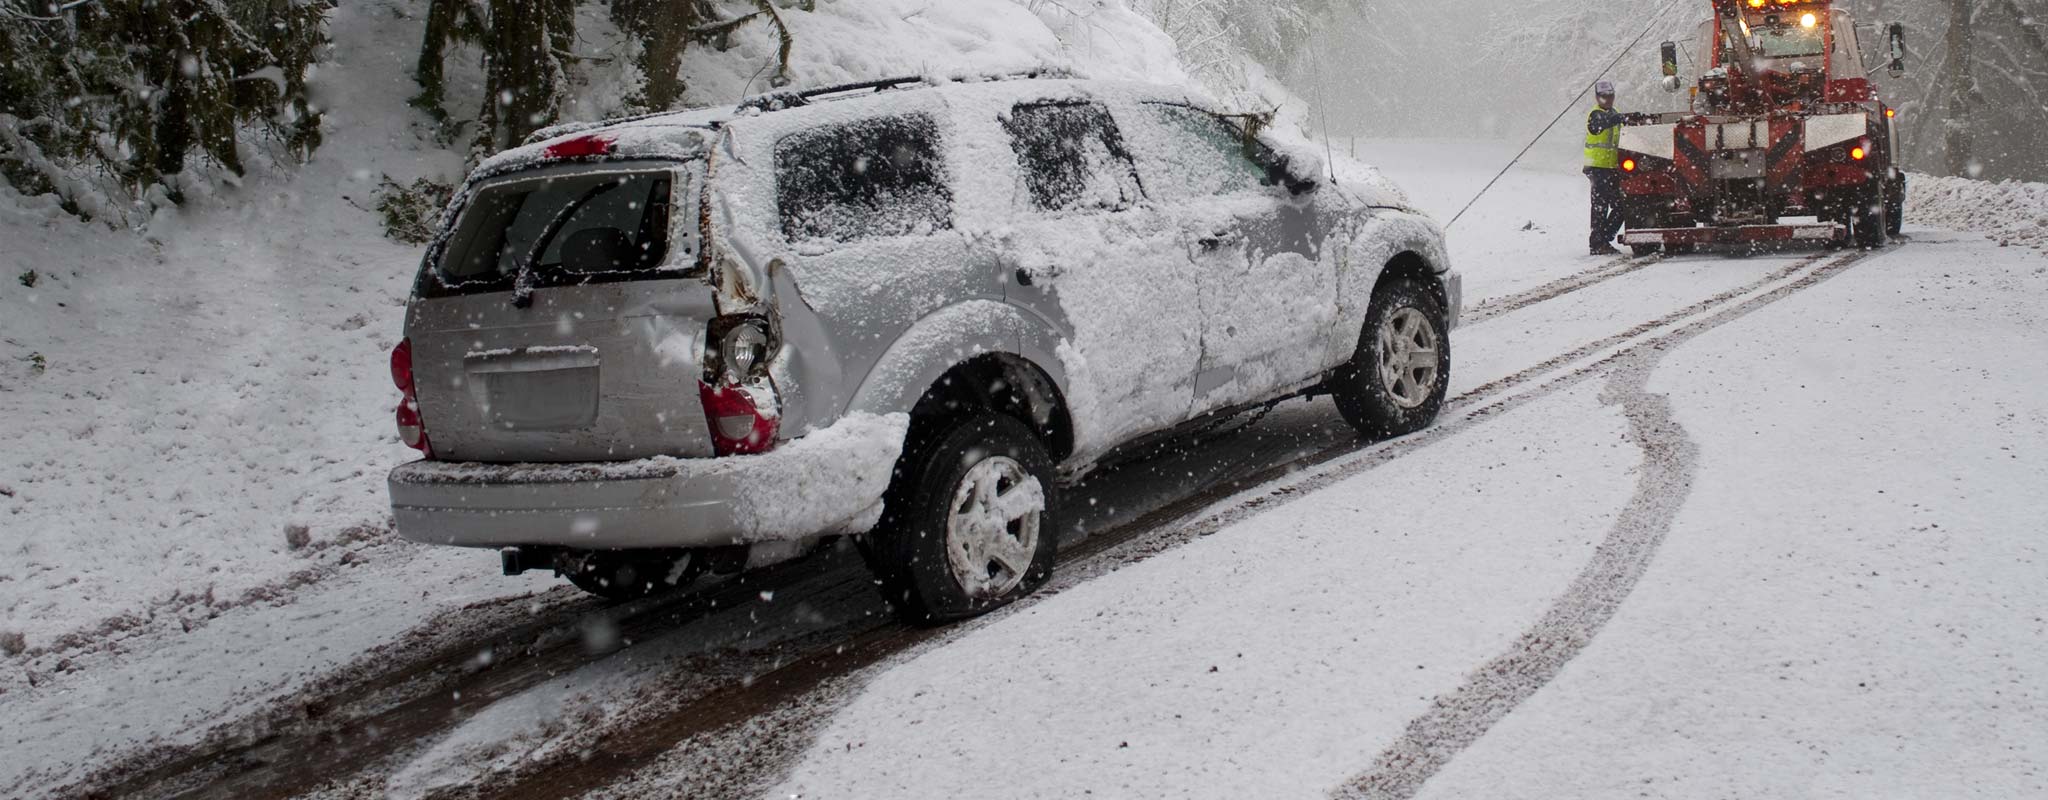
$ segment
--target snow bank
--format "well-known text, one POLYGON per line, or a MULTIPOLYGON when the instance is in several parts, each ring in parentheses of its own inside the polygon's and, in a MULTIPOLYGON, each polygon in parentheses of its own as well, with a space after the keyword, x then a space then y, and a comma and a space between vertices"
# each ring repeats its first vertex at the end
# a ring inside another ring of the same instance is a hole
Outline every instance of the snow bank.
POLYGON ((1914 174, 1908 177, 1906 220, 1909 224, 1955 229, 1981 233, 2005 246, 2015 244, 2048 252, 2048 183, 2027 183, 2012 181, 1991 182, 1954 177, 1942 177, 1914 174))

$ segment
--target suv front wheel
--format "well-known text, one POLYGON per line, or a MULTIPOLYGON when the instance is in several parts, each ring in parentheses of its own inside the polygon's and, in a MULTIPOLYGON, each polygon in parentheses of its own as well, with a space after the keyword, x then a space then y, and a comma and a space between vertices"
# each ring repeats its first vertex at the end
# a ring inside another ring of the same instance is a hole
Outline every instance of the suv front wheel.
POLYGON ((885 500, 885 516, 863 549, 887 599, 908 622, 930 624, 979 615, 1031 593, 1050 576, 1058 542, 1051 515, 1055 506, 1055 466, 1042 441, 1026 425, 1007 415, 983 411, 914 438, 901 462, 885 500))
POLYGON ((1341 416, 1361 434, 1372 440, 1416 432, 1432 423, 1444 404, 1450 369, 1450 348, 1445 310, 1433 290, 1412 278, 1396 278, 1376 288, 1353 358, 1330 378, 1329 387, 1341 416))

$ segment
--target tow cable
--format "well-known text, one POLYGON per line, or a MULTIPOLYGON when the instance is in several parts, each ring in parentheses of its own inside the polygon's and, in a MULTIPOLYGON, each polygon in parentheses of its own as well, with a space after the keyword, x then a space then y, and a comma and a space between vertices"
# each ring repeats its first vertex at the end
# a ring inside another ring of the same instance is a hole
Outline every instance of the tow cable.
POLYGON ((1444 226, 1447 231, 1510 170, 1560 121, 1582 102, 1595 83, 1607 74, 1654 30, 1664 18, 1682 0, 1669 0, 1664 7, 1651 17, 1651 21, 1637 37, 1629 43, 1569 101, 1563 109, 1505 166, 1444 226))

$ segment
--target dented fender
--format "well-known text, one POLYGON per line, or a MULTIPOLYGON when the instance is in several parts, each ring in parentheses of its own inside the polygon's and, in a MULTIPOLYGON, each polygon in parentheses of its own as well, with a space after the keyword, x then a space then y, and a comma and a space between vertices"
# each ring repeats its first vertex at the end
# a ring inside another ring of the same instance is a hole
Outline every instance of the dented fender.
POLYGON ((953 367, 981 355, 1004 354, 1021 357, 1046 373, 1063 396, 1068 390, 1068 380, 1056 353, 1060 339, 1056 331, 1017 308, 994 300, 974 300, 950 306, 920 319, 885 352, 855 393, 845 412, 884 414, 910 411, 929 388, 953 367))

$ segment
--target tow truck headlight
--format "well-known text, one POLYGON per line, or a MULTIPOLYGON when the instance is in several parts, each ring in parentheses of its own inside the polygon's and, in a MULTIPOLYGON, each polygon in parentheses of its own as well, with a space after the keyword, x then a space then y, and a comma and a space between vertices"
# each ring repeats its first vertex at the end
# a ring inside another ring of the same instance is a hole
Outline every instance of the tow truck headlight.
POLYGON ((1637 162, 1633 159, 1624 159, 1621 163, 1621 169, 1626 172, 1634 172, 1637 168, 1637 162))

